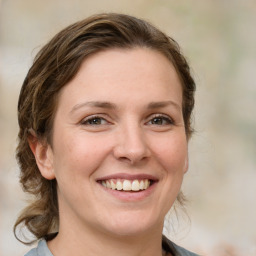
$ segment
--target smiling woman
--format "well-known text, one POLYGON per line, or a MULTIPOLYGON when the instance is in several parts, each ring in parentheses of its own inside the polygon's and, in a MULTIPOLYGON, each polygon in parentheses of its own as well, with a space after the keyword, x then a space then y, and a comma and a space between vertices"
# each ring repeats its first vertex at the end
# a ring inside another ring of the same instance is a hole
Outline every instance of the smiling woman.
POLYGON ((59 33, 39 52, 22 86, 18 107, 18 115, 20 128, 17 155, 21 170, 21 183, 25 191, 35 195, 35 201, 23 211, 15 225, 15 231, 22 222, 40 241, 37 248, 26 255, 127 255, 131 256, 136 255, 195 255, 176 245, 161 235, 165 216, 177 199, 182 204, 181 184, 188 167, 187 145, 192 132, 190 120, 194 102, 195 84, 189 72, 189 68, 176 43, 147 22, 130 16, 118 14, 101 14, 89 18, 70 26, 59 33))

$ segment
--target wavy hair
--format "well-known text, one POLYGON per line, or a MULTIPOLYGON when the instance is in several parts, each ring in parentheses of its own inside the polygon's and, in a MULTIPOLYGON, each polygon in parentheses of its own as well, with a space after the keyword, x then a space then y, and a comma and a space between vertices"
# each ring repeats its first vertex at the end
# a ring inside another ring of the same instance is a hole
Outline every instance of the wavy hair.
MULTIPOLYGON (((46 180, 41 174, 37 166, 35 158, 27 141, 32 132, 38 139, 50 144, 52 143, 52 130, 53 122, 58 102, 58 96, 61 90, 77 73, 82 63, 88 56, 107 49, 116 48, 123 48, 127 49, 137 47, 142 47, 155 50, 167 57, 174 66, 181 81, 183 94, 183 104, 182 108, 187 138, 189 139, 193 131, 191 124, 191 115, 194 105, 194 101, 195 83, 191 75, 189 66, 178 45, 174 40, 166 35, 148 22, 128 15, 111 13, 105 13, 92 16, 67 27, 56 35, 39 51, 23 83, 20 94, 18 104, 18 121, 19 125, 18 144, 16 154, 17 159, 20 169, 20 182, 24 191, 34 196, 32 201, 22 212, 18 218, 14 226, 14 232, 17 239, 21 241, 17 236, 16 232, 19 225, 22 224, 38 239, 49 236, 50 233, 58 231, 59 219, 57 193, 57 184, 56 180, 46 180)), ((182 206, 184 198, 180 191, 177 200, 182 206)), ((34 241, 25 242, 21 242, 29 244, 34 241)))

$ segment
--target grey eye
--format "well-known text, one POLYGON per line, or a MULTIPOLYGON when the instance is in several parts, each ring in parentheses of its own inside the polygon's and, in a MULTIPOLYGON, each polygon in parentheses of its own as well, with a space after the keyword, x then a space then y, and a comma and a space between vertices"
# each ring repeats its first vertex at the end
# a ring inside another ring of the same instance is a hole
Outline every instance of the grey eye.
POLYGON ((104 118, 98 117, 92 117, 90 118, 89 118, 85 120, 82 121, 82 124, 85 125, 99 125, 106 124, 107 122, 104 118))
POLYGON ((154 125, 166 125, 171 124, 173 123, 171 119, 163 116, 158 116, 160 117, 154 117, 154 118, 150 120, 150 123, 154 125))

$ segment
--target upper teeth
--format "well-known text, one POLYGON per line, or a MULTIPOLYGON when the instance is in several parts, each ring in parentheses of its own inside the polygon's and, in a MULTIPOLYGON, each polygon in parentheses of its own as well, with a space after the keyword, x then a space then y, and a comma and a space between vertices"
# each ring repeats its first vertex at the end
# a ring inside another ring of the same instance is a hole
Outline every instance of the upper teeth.
POLYGON ((115 190, 134 191, 144 190, 148 188, 150 186, 150 182, 148 179, 142 180, 129 180, 123 179, 125 180, 121 180, 109 179, 111 180, 101 181, 101 184, 105 187, 115 190))

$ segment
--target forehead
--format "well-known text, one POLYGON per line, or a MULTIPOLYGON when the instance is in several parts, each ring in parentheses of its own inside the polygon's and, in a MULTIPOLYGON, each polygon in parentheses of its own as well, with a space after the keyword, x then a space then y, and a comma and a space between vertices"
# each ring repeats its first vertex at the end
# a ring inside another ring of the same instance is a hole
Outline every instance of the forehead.
POLYGON ((135 48, 131 49, 111 49, 99 52, 90 56, 85 59, 76 75, 61 91, 60 100, 70 100, 74 99, 79 100, 95 100, 95 96, 99 100, 106 100, 106 98, 113 101, 121 101, 130 97, 135 100, 140 100, 143 98, 152 98, 159 97, 163 100, 169 100, 170 97, 175 97, 177 101, 182 100, 181 84, 177 73, 174 67, 168 58, 158 51, 146 48, 135 48))
POLYGON ((90 73, 94 74, 98 71, 105 71, 101 73, 105 75, 109 71, 110 75, 114 75, 117 71, 120 75, 120 72, 124 72, 131 71, 135 74, 139 71, 143 74, 143 72, 147 72, 148 75, 150 71, 156 70, 154 69, 159 66, 158 71, 159 73, 160 69, 163 72, 167 71, 168 74, 176 73, 175 69, 171 61, 162 53, 157 50, 144 47, 136 47, 132 48, 113 48, 101 51, 93 54, 86 58, 82 64, 76 76, 80 76, 82 72, 86 69, 90 73), (133 72, 138 68, 137 72, 133 72))

